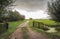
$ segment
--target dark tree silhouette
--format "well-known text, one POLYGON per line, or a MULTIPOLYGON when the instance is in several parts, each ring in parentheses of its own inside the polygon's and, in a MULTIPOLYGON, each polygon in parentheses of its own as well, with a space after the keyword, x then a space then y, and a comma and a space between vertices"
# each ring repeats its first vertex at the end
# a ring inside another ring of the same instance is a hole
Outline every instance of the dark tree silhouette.
POLYGON ((5 17, 10 19, 7 19, 11 21, 23 20, 25 19, 25 16, 20 14, 19 12, 15 10, 16 11, 9 11, 8 15, 5 17))
POLYGON ((8 7, 12 5, 13 1, 14 0, 0 0, 0 21, 1 21, 4 13, 7 13, 7 9, 6 11, 7 7, 8 7))
POLYGON ((48 13, 51 17, 51 18, 57 22, 60 22, 60 0, 54 0, 56 1, 52 0, 51 2, 48 2, 48 13))

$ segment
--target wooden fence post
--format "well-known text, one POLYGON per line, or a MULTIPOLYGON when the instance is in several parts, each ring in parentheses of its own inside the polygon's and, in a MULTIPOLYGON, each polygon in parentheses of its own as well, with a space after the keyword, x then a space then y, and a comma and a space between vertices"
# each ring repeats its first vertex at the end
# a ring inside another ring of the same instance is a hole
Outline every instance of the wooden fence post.
POLYGON ((9 27, 8 19, 6 19, 5 22, 6 29, 10 28, 9 27))
POLYGON ((7 21, 5 24, 7 30, 9 28, 8 25, 9 25, 7 21))
POLYGON ((38 23, 38 28, 40 28, 40 22, 36 22, 38 23))
POLYGON ((34 20, 33 22, 33 28, 34 26, 34 20))

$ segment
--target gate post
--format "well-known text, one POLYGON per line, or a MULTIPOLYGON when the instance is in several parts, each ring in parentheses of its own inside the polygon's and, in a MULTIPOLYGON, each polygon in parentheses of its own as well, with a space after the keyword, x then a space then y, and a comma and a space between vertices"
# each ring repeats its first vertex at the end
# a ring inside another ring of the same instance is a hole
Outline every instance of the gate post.
POLYGON ((38 23, 38 28, 40 28, 40 22, 36 22, 38 23))
POLYGON ((34 20, 33 22, 33 28, 34 26, 34 20))

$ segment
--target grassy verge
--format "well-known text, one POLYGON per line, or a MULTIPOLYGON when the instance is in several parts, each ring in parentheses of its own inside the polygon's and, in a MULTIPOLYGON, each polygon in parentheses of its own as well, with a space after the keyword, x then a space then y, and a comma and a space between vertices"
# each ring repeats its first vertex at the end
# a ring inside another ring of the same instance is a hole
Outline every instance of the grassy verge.
POLYGON ((24 20, 20 21, 9 22, 9 28, 6 32, 2 34, 0 39, 9 39, 7 37, 14 32, 17 28, 16 27, 22 23, 26 21, 24 20))
POLYGON ((28 39, 29 37, 28 38, 28 34, 27 31, 28 33, 27 27, 22 27, 23 37, 23 39, 28 39))

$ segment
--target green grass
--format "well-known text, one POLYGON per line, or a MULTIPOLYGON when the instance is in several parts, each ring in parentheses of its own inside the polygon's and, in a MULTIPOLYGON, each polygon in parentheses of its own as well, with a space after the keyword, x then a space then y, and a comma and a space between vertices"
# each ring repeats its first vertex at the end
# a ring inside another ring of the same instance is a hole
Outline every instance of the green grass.
POLYGON ((42 23, 50 25, 55 24, 55 21, 51 20, 50 20, 44 19, 46 20, 34 20, 37 22, 42 22, 42 23))
POLYGON ((9 30, 7 31, 12 32, 17 29, 15 28, 22 23, 24 22, 24 20, 22 21, 10 22, 9 25, 9 30))
POLYGON ((1 39, 8 39, 8 36, 14 32, 17 28, 16 27, 22 23, 26 21, 24 20, 19 21, 9 22, 9 28, 6 32, 1 35, 2 36, 1 39))
POLYGON ((29 37, 27 31, 28 33, 28 31, 27 27, 22 27, 23 37, 23 39, 28 39, 29 37))

